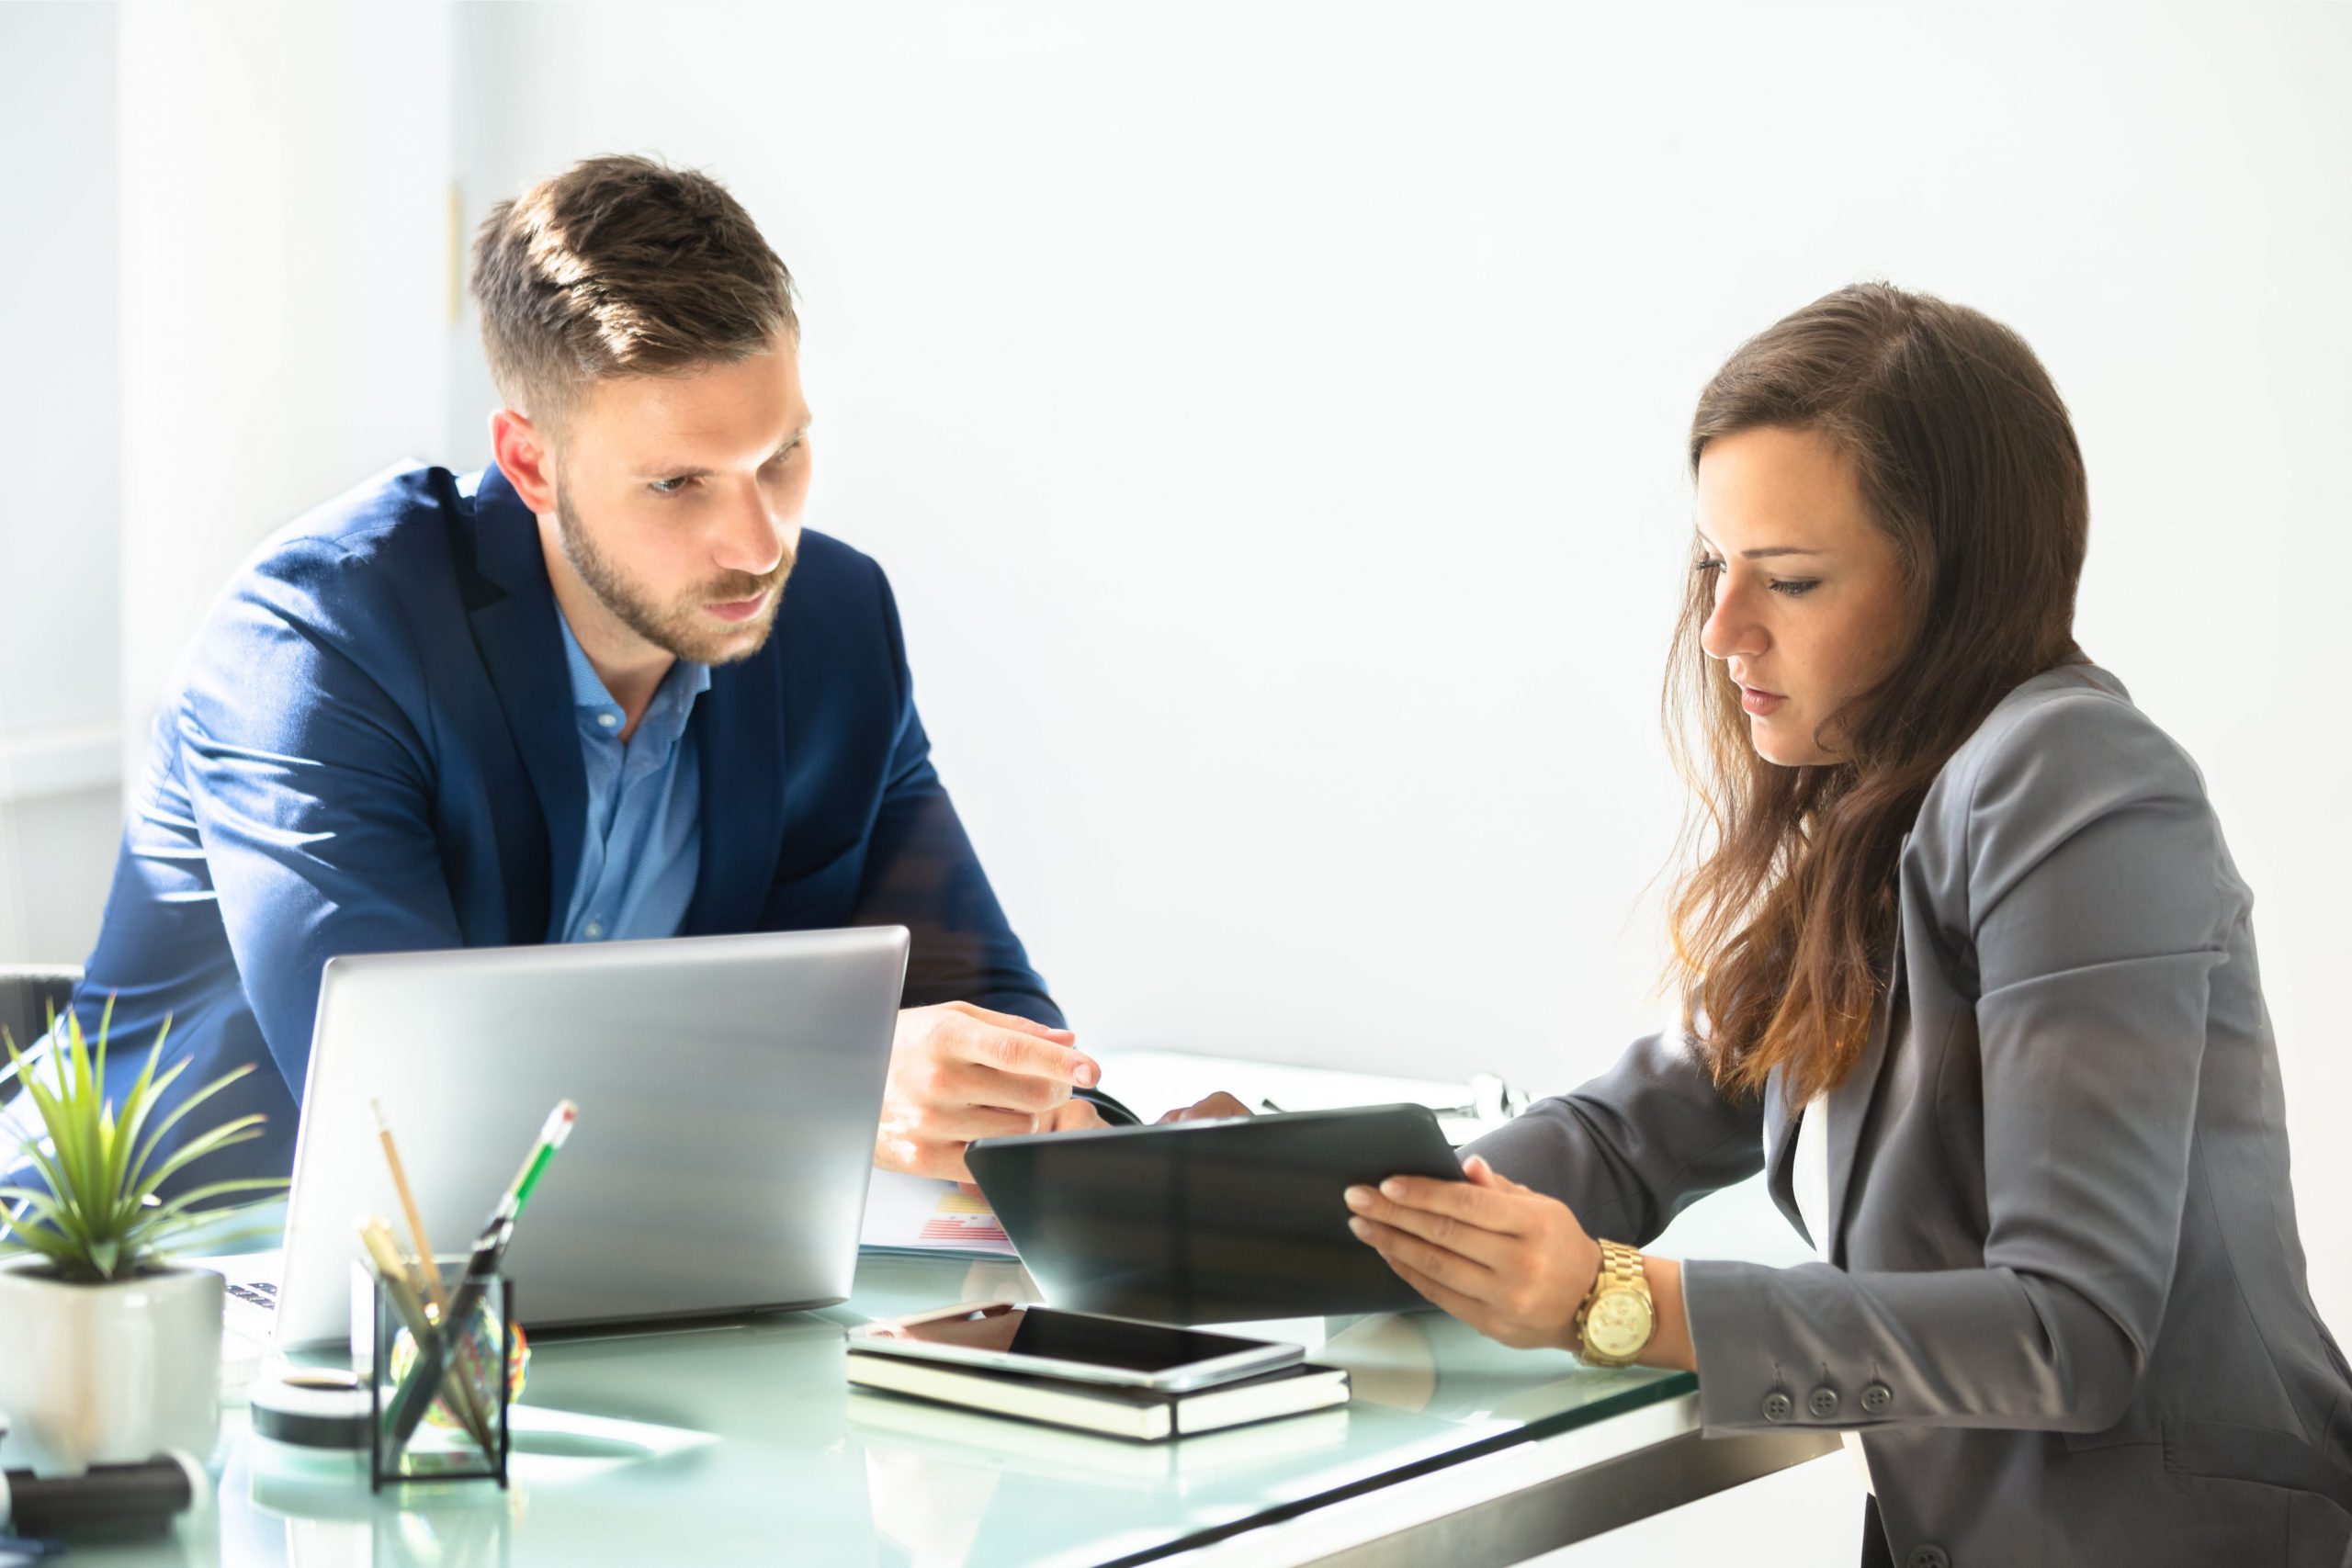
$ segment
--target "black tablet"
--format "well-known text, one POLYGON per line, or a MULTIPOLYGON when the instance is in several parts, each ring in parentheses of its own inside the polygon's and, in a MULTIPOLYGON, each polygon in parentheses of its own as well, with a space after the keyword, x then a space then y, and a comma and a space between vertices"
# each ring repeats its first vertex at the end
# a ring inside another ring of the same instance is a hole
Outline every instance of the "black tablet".
POLYGON ((1429 1107, 1400 1104, 978 1140, 967 1146, 966 1161, 1046 1301, 1057 1307, 1182 1325, 1417 1308, 1428 1304, 1349 1230, 1343 1190, 1400 1174, 1461 1179, 1460 1162, 1429 1107))

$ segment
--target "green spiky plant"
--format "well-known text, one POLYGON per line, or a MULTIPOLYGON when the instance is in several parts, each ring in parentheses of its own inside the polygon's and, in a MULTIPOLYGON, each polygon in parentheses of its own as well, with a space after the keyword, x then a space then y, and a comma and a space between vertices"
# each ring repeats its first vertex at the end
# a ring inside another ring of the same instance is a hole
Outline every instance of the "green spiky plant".
POLYGON ((202 1156, 260 1136, 263 1114, 244 1114, 195 1135, 159 1163, 150 1164, 165 1134, 201 1103, 254 1068, 247 1064, 195 1090, 158 1118, 158 1104, 193 1059, 186 1056, 158 1075, 157 1067, 171 1022, 167 1016, 119 1111, 104 1093, 107 1035, 114 1002, 109 996, 93 1051, 76 1017, 69 1012, 62 1041, 52 1008, 50 1034, 61 1066, 55 1089, 39 1082, 6 1030, 0 1035, 21 1088, 40 1114, 42 1129, 19 1146, 50 1189, 45 1193, 25 1186, 0 1186, 0 1258, 37 1253, 47 1261, 40 1271, 63 1282, 97 1286, 168 1269, 170 1247, 189 1228, 219 1216, 194 1206, 227 1194, 284 1189, 284 1179, 251 1178, 209 1183, 164 1201, 156 1195, 163 1183, 202 1156))

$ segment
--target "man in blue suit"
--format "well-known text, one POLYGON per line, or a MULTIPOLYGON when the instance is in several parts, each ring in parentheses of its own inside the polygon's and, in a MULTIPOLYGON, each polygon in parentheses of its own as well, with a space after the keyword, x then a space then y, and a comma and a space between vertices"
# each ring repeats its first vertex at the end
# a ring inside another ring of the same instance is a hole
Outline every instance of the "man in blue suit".
POLYGON ((196 1084, 249 1060, 262 1065, 190 1122, 265 1111, 264 1136, 198 1167, 208 1179, 287 1171, 324 962, 340 953, 903 923, 914 936, 876 1160, 888 1169, 964 1178, 963 1145, 984 1134, 1100 1124, 1083 1091, 1099 1081, 1005 918, 931 761, 889 586, 876 562, 801 524, 812 462, 788 274, 741 206, 712 180, 639 158, 589 160, 492 210, 476 241, 472 286, 503 408, 491 417, 495 466, 461 477, 434 467, 387 473, 278 531, 241 570, 192 646, 158 716, 104 920, 75 1008, 88 1026, 114 995, 113 1038, 140 1055, 167 1013, 196 1084))

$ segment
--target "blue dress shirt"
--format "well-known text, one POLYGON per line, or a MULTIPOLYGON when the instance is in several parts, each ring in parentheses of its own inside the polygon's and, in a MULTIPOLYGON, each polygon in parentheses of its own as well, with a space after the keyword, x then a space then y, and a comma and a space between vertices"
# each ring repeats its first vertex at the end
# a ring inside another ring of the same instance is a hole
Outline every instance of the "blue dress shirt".
POLYGON ((696 699, 711 684, 708 666, 683 660, 673 662, 628 741, 618 738, 625 717, 559 610, 585 773, 586 822, 580 865, 562 932, 564 942, 666 938, 677 935, 695 893, 700 848, 699 761, 688 723, 696 699))

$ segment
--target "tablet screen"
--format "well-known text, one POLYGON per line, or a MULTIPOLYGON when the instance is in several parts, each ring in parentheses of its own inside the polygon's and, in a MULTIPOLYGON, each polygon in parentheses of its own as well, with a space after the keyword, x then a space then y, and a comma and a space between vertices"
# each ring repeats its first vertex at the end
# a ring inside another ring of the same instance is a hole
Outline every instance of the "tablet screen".
POLYGON ((1045 1308, 993 1305, 966 1314, 890 1326, 887 1337, 921 1344, 943 1345, 1144 1372, 1155 1372, 1261 1348, 1265 1342, 1158 1325, 1134 1323, 1045 1308))

